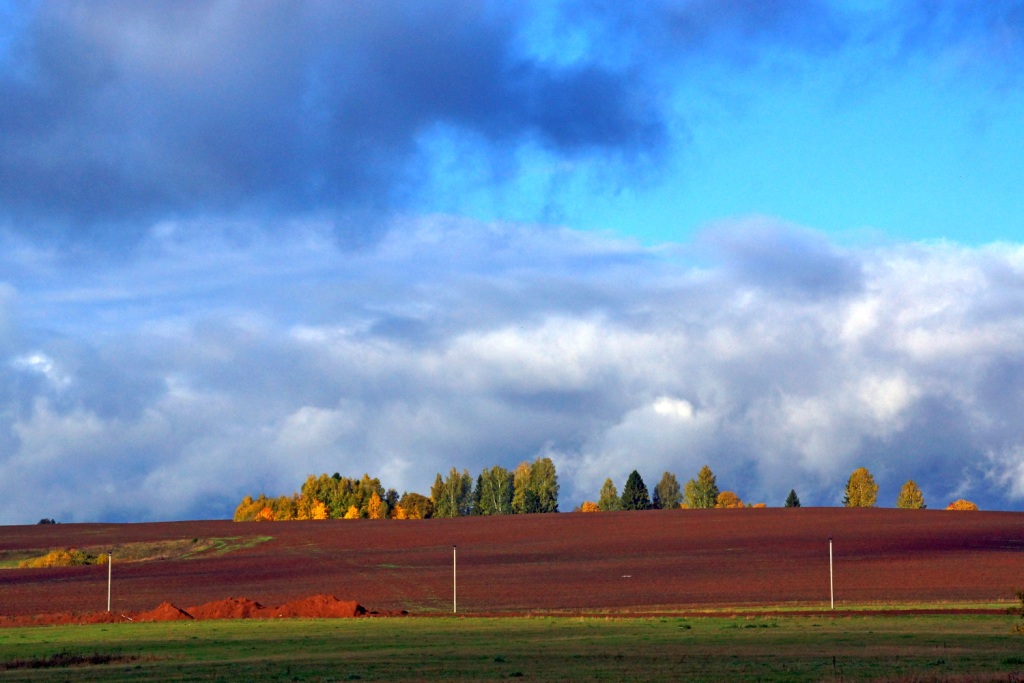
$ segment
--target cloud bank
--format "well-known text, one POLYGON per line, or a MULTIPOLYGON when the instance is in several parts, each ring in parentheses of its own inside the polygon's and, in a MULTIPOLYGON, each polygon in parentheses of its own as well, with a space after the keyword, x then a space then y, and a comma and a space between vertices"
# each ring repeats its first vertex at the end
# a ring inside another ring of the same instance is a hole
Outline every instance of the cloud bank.
POLYGON ((860 248, 841 247, 812 231, 758 216, 712 227, 694 244, 647 248, 617 238, 542 226, 481 224, 448 216, 411 218, 374 247, 351 253, 314 225, 288 241, 267 237, 239 245, 181 225, 149 240, 136 261, 52 270, 54 255, 10 240, 3 268, 20 274, 4 285, 0 299, 0 387, 0 522, 169 519, 228 516, 243 495, 291 493, 309 472, 372 473, 396 489, 426 492, 438 470, 513 465, 541 454, 553 457, 561 477, 563 510, 595 497, 606 476, 621 484, 634 467, 653 485, 666 469, 688 479, 705 463, 746 500, 780 505, 793 487, 806 505, 839 505, 846 478, 855 467, 868 466, 881 484, 881 504, 892 505, 904 480, 915 478, 933 508, 964 495, 989 508, 1020 508, 1024 497, 1024 434, 1018 418, 1024 408, 1024 247, 1009 244, 970 249, 944 243, 860 248))
POLYGON ((531 3, 313 2, 294 5, 265 0, 150 3, 109 0, 71 9, 61 2, 4 2, 0 47, 0 226, 24 235, 115 250, 142 239, 159 221, 218 220, 265 229, 313 219, 331 224, 341 240, 359 245, 377 238, 390 217, 417 210, 454 212, 474 192, 492 212, 529 221, 556 218, 575 198, 571 187, 591 183, 609 194, 656 179, 665 160, 689 144, 689 119, 709 114, 689 100, 711 98, 742 109, 744 83, 810 77, 827 58, 849 84, 924 55, 948 80, 983 78, 1005 89, 1016 86, 1024 49, 1024 20, 1017 2, 895 3, 881 10, 853 12, 840 3, 794 0, 773 3, 655 2, 636 7, 600 2, 531 3))

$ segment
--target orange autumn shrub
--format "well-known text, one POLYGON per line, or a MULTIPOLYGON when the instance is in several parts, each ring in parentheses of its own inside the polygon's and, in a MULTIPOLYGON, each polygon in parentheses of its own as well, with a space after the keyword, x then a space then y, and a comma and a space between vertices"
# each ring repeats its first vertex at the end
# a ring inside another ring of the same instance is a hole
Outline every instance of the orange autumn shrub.
POLYGON ((974 503, 964 499, 958 499, 947 506, 947 510, 976 511, 980 508, 974 503))
POLYGON ((580 505, 580 512, 599 512, 600 508, 597 504, 591 501, 586 501, 580 505))
POLYGON ((269 506, 265 506, 258 512, 255 518, 256 521, 275 521, 275 515, 273 509, 269 506))
POLYGON ((344 516, 344 519, 356 519, 360 518, 360 512, 359 508, 355 505, 351 505, 348 510, 344 516))
POLYGON ((733 508, 743 508, 743 501, 733 492, 729 491, 721 491, 717 497, 715 507, 720 508, 732 509, 733 508))
POLYGON ((79 566, 91 564, 95 564, 97 558, 82 551, 72 548, 70 549, 56 549, 49 552, 43 556, 22 561, 18 563, 18 568, 34 568, 79 566))

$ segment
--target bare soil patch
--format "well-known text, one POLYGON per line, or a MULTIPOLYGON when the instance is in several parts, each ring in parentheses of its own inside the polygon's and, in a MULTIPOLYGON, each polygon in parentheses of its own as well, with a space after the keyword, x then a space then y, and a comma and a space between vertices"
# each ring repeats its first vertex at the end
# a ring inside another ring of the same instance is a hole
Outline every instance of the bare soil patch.
POLYGON ((158 622, 192 620, 268 618, 352 618, 368 614, 367 610, 354 601, 343 601, 328 595, 316 595, 275 607, 267 607, 247 598, 230 598, 184 609, 167 602, 162 603, 153 609, 142 612, 112 612, 63 613, 11 616, 0 616, 0 627, 12 626, 137 622, 158 622))
MULTIPOLYGON (((1024 513, 923 511, 885 509, 801 508, 789 509, 624 512, 420 520, 337 520, 267 523, 212 521, 116 525, 88 524, 0 527, 0 552, 16 552, 23 548, 84 547, 203 538, 237 538, 233 553, 120 564, 114 555, 113 611, 140 614, 161 604, 200 606, 238 596, 225 610, 244 614, 321 595, 352 596, 379 612, 452 613, 453 552, 457 552, 459 614, 601 613, 685 613, 712 607, 751 611, 781 605, 829 607, 828 538, 833 537, 836 606, 951 603, 1012 602, 1014 589, 1024 584, 1024 513), (273 538, 249 545, 246 540, 273 538)), ((0 571, 0 616, 19 617, 56 613, 89 614, 106 607, 107 567, 94 566, 0 571)))

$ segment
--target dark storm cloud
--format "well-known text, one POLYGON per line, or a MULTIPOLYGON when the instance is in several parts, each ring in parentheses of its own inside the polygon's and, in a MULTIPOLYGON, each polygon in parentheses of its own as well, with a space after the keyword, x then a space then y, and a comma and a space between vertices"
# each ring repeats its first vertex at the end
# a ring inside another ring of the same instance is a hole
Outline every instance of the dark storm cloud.
POLYGON ((135 240, 161 220, 220 216, 274 227, 298 217, 335 221, 338 231, 357 245, 378 234, 394 211, 415 210, 422 179, 437 161, 423 145, 440 128, 467 141, 469 153, 481 157, 479 184, 495 192, 519 171, 516 151, 532 144, 550 152, 555 160, 588 160, 612 175, 611 188, 652 177, 670 149, 686 141, 686 113, 670 104, 679 85, 717 65, 742 72, 759 65, 800 71, 800 58, 844 51, 855 39, 903 45, 903 50, 944 51, 965 62, 991 63, 1008 72, 1021 61, 1021 3, 907 3, 886 11, 853 13, 811 0, 772 2, 569 2, 556 5, 465 2, 307 3, 200 1, 151 4, 110 0, 79 5, 50 2, 13 4, 6 32, 0 35, 0 225, 35 237, 135 240))
POLYGON ((567 156, 600 150, 628 156, 656 150, 664 141, 663 124, 636 74, 591 64, 555 66, 535 61, 515 48, 522 10, 469 2, 427 3, 158 3, 108 2, 74 6, 59 3, 30 5, 31 15, 0 63, 0 196, 6 220, 21 231, 140 232, 158 218, 221 214, 377 212, 395 208, 402 168, 412 159, 418 135, 441 122, 483 137, 497 150, 531 140, 567 156))

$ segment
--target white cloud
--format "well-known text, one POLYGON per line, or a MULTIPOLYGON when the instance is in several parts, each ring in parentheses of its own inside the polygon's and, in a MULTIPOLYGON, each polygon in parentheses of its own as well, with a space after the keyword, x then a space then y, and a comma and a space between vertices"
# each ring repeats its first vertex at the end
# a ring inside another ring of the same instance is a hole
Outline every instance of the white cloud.
POLYGON ((480 226, 469 221, 431 217, 404 238, 353 254, 302 235, 278 245, 255 241, 229 248, 231 259, 188 258, 189 249, 208 250, 210 242, 181 237, 171 258, 156 247, 137 261, 95 267, 107 290, 160 290, 160 304, 140 307, 138 299, 90 299, 78 271, 46 282, 27 276, 9 284, 12 327, 0 341, 8 356, 0 368, 7 390, 0 397, 0 522, 55 516, 63 521, 228 516, 243 494, 293 492, 309 473, 373 474, 399 490, 427 491, 437 471, 515 464, 546 453, 556 460, 562 481, 562 509, 595 497, 606 476, 621 484, 637 468, 651 486, 666 469, 685 481, 709 463, 723 486, 749 500, 778 505, 792 487, 806 504, 837 504, 850 470, 867 465, 877 476, 887 505, 907 478, 918 480, 934 508, 964 494, 985 507, 1021 506, 1024 399, 1024 257, 1014 244, 965 249, 950 244, 840 249, 803 230, 738 231, 697 268, 643 249, 576 233, 537 226, 480 226), (795 281, 743 240, 767 235, 788 245, 788 259, 817 259, 795 281), (73 291, 78 312, 61 330, 66 293, 73 291), (195 287, 211 271, 222 288, 195 287), (114 335, 105 323, 125 313, 114 335), (839 282, 826 282, 832 263, 839 282), (515 249, 491 249, 496 239, 515 249))
POLYGON ((33 352, 15 357, 11 362, 12 367, 18 370, 36 373, 46 378, 52 386, 58 389, 67 387, 71 382, 71 378, 62 372, 52 358, 42 352, 33 352))

